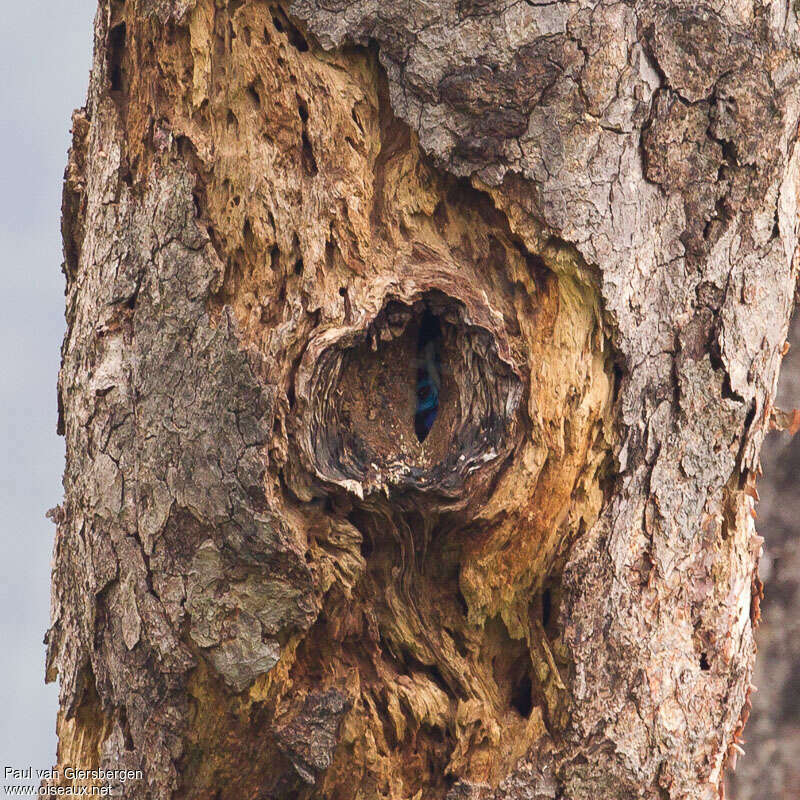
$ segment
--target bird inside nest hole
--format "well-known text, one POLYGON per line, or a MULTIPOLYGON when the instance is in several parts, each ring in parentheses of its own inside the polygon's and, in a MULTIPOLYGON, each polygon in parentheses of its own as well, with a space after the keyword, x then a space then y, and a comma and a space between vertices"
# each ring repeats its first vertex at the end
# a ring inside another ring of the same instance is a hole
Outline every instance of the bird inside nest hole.
POLYGON ((339 387, 334 437, 341 437, 342 446, 367 462, 388 463, 400 461, 419 467, 441 462, 449 448, 458 425, 458 406, 446 400, 457 395, 456 376, 449 365, 457 355, 453 352, 459 345, 455 328, 427 307, 414 310, 398 305, 389 307, 387 322, 376 335, 374 346, 367 341, 346 352, 342 372, 337 381, 339 387))
POLYGON ((423 442, 430 432, 438 416, 441 385, 441 349, 442 331, 438 318, 426 308, 419 325, 417 345, 417 359, 416 406, 414 422, 415 431, 418 441, 423 442))

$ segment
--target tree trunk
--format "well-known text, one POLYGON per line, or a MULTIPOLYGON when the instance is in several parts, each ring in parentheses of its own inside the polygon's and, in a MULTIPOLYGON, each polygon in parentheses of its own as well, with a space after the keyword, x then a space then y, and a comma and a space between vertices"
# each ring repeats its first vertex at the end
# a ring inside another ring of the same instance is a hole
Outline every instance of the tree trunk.
POLYGON ((100 0, 88 105, 76 114, 63 200, 68 327, 59 382, 60 425, 68 443, 64 502, 57 519, 47 679, 60 678, 59 784, 108 783, 106 775, 69 776, 64 768, 141 771, 117 786, 129 798, 541 799, 716 798, 746 718, 760 593, 754 486, 793 302, 798 200, 798 22, 792 7, 755 0, 700 7, 694 2, 549 2, 314 0, 100 0))

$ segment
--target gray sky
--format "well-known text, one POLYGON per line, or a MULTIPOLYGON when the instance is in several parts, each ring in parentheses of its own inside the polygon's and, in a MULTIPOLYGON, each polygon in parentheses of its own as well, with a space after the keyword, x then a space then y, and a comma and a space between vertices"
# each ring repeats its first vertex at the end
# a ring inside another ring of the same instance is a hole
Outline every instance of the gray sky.
POLYGON ((84 102, 91 58, 92 22, 97 0, 25 0, 4 4, 0 24, 0 292, 0 546, 0 766, 45 768, 55 763, 57 688, 43 684, 44 652, 42 641, 49 618, 49 568, 54 528, 43 514, 62 500, 63 440, 56 436, 56 379, 64 327, 60 229, 61 182, 68 147, 71 110, 84 102))

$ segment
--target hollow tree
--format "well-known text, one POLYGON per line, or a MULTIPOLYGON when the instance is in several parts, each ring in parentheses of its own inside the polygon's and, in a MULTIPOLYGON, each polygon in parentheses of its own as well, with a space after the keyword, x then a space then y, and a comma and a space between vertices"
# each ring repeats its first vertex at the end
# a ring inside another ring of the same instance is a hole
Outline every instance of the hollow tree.
POLYGON ((793 300, 797 236, 798 22, 794 6, 776 2, 515 2, 479 0, 293 0, 100 0, 87 105, 75 113, 63 211, 68 327, 59 382, 60 427, 68 445, 64 504, 58 508, 47 674, 60 679, 59 766, 142 770, 120 790, 131 798, 470 798, 714 798, 736 752, 747 709, 760 592, 754 487, 793 300))

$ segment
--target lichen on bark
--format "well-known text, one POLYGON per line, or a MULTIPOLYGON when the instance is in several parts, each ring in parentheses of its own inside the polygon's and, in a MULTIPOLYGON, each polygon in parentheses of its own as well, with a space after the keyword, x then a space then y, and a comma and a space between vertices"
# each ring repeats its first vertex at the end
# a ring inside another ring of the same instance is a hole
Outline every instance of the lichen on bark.
POLYGON ((61 678, 60 761, 141 768, 145 779, 125 788, 131 797, 488 798, 715 797, 740 724, 752 667, 758 549, 751 495, 784 342, 795 280, 798 93, 794 13, 744 2, 709 7, 680 3, 313 2, 100 0, 89 99, 77 116, 63 199, 68 327, 59 382, 60 423, 67 440, 66 500, 58 512, 47 676, 61 678), (414 434, 420 327, 436 319, 439 405, 429 436, 414 434))

